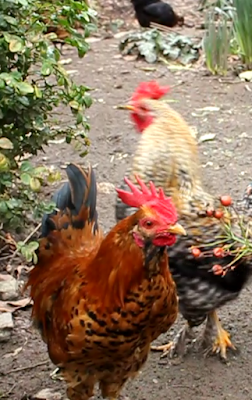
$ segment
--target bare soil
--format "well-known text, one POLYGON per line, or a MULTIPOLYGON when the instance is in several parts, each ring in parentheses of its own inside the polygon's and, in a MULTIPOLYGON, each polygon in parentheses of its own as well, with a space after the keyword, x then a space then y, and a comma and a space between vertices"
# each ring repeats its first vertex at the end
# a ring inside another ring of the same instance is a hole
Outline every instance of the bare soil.
MULTIPOLYGON (((66 68, 73 71, 76 82, 86 84, 95 89, 93 95, 95 102, 88 112, 90 118, 91 128, 90 136, 91 144, 89 155, 81 160, 71 147, 63 144, 52 144, 35 160, 38 164, 42 162, 59 168, 71 161, 77 161, 84 165, 89 162, 95 167, 99 190, 98 206, 100 223, 106 232, 115 223, 114 212, 115 193, 112 185, 119 185, 129 164, 138 139, 126 112, 117 110, 113 107, 124 102, 128 99, 140 81, 155 79, 162 84, 169 84, 172 88, 170 97, 176 101, 172 104, 197 131, 199 137, 208 133, 217 134, 214 140, 200 143, 199 147, 202 161, 202 172, 205 184, 211 192, 219 194, 229 193, 236 199, 241 197, 244 189, 251 178, 251 140, 252 136, 251 119, 252 115, 251 92, 252 85, 244 82, 234 83, 234 78, 228 78, 221 82, 216 77, 211 77, 201 68, 172 71, 162 64, 156 64, 151 67, 142 61, 130 61, 122 59, 118 52, 118 39, 100 39, 91 44, 91 51, 83 60, 79 60, 73 51, 65 50, 64 58, 72 58, 72 63, 66 68), (201 110, 207 107, 217 107, 214 111, 201 110)), ((136 380, 127 384, 122 394, 131 400, 164 400, 168 399, 187 400, 247 400, 252 399, 251 381, 252 361, 252 326, 251 313, 252 303, 251 288, 247 287, 242 293, 238 301, 232 303, 219 311, 224 325, 231 333, 232 339, 237 347, 237 352, 228 352, 228 364, 223 364, 217 356, 205 358, 193 345, 182 362, 171 362, 168 358, 160 359, 160 353, 151 353, 147 364, 136 380)), ((50 374, 55 368, 48 359, 46 348, 39 336, 30 326, 30 309, 15 312, 15 328, 11 339, 6 343, 0 345, 0 397, 15 400, 27 399, 42 389, 49 388, 65 395, 63 382, 51 379, 50 374)), ((192 20, 198 21, 198 16, 195 12, 195 1, 177 0, 178 7, 192 20)), ((181 325, 183 321, 178 321, 173 330, 159 339, 159 343, 165 343, 181 325)), ((135 25, 132 12, 127 23, 135 25)), ((67 118, 62 115, 62 123, 67 123, 67 118)), ((123 16, 123 4, 120 11, 123 16)))

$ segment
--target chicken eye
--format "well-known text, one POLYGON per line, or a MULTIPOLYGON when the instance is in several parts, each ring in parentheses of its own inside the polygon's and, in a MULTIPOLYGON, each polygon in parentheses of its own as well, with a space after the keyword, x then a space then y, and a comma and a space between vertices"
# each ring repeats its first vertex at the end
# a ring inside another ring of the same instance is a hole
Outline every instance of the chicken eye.
POLYGON ((145 221, 145 226, 148 227, 152 227, 153 226, 153 222, 149 220, 145 221))

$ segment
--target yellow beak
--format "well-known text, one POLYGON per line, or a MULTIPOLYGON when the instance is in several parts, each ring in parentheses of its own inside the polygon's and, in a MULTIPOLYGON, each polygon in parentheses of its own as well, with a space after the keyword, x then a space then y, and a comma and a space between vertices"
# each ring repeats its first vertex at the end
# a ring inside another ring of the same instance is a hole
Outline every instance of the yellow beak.
POLYGON ((177 235, 187 235, 187 234, 184 228, 178 223, 177 223, 174 225, 170 226, 167 230, 169 233, 177 235))
POLYGON ((132 105, 129 104, 125 105, 120 105, 115 108, 123 110, 135 111, 135 107, 132 105))

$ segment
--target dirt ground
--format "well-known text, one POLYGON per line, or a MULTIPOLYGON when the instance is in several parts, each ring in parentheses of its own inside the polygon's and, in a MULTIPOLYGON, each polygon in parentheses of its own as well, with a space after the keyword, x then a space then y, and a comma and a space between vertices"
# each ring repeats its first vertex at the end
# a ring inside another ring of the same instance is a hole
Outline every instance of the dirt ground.
MULTIPOLYGON (((240 198, 246 185, 251 179, 251 119, 252 115, 251 94, 252 85, 243 82, 235 83, 230 77, 223 84, 216 78, 208 76, 203 69, 193 68, 189 70, 170 71, 165 65, 156 64, 151 67, 142 61, 125 61, 118 54, 118 39, 111 38, 98 40, 91 44, 91 51, 83 60, 79 60, 74 52, 66 50, 64 56, 73 60, 66 68, 73 71, 76 82, 86 84, 95 89, 93 95, 95 102, 88 112, 91 125, 90 139, 91 145, 89 154, 84 160, 80 160, 72 148, 62 144, 51 144, 45 153, 38 157, 36 162, 43 162, 60 168, 70 161, 79 161, 84 165, 89 162, 95 167, 99 188, 98 208, 101 225, 106 231, 115 223, 114 214, 115 193, 112 186, 120 183, 130 162, 137 140, 137 136, 126 112, 115 109, 116 105, 124 103, 128 99, 140 81, 155 79, 160 83, 172 85, 170 96, 175 101, 173 105, 197 131, 199 139, 204 134, 212 133, 217 135, 214 140, 199 143, 204 181, 210 192, 220 194, 229 193, 236 199, 240 198), (205 107, 216 107, 211 111, 205 107)), ((192 347, 182 362, 171 362, 168 358, 160 359, 159 353, 151 353, 147 364, 136 380, 127 384, 122 395, 131 400, 154 400, 158 399, 197 400, 252 400, 251 380, 252 362, 252 328, 251 311, 252 305, 251 288, 247 287, 242 293, 239 300, 221 309, 220 314, 225 327, 231 332, 233 341, 237 347, 237 351, 228 354, 228 364, 223 364, 217 356, 205 358, 201 352, 192 347)), ((15 327, 11 340, 0 345, 0 398, 15 400, 27 399, 42 389, 47 388, 64 393, 64 385, 60 380, 51 380, 50 373, 55 369, 48 358, 46 348, 39 336, 30 326, 30 309, 14 313, 15 327)), ((178 7, 192 20, 195 12, 195 1, 177 0, 178 7)), ((182 324, 179 320, 173 330, 159 339, 159 343, 165 343, 182 324)))

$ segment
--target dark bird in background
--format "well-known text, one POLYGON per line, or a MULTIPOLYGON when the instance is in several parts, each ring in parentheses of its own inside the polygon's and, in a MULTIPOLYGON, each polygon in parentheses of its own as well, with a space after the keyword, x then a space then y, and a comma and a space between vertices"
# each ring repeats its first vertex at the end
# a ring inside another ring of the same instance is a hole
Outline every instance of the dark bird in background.
POLYGON ((156 0, 130 0, 133 6, 135 11, 135 15, 141 27, 150 27, 150 23, 155 23, 169 27, 173 27, 177 25, 182 26, 184 23, 184 17, 177 14, 169 4, 162 1, 156 0))

